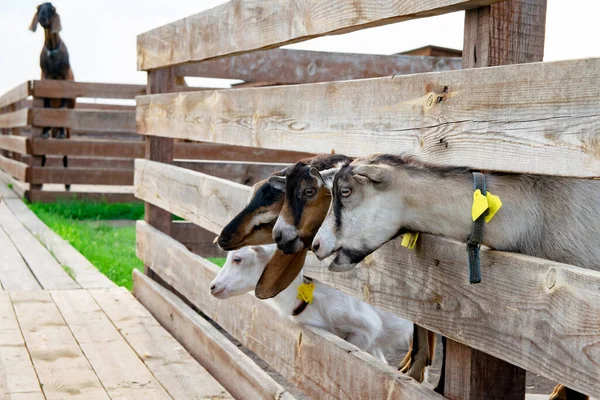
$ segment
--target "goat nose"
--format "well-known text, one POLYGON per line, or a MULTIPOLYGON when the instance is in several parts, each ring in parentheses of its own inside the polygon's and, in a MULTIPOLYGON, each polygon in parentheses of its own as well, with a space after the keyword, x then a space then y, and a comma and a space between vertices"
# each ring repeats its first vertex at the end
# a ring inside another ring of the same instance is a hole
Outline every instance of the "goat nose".
POLYGON ((312 247, 312 251, 314 252, 318 252, 319 248, 320 248, 321 244, 319 239, 317 239, 313 242, 312 247))
POLYGON ((231 241, 232 237, 232 235, 228 234, 223 232, 218 238, 218 244, 221 245, 226 245, 231 241))
POLYGON ((277 231, 273 231, 273 238, 277 244, 278 243, 282 241, 283 235, 282 231, 278 230, 277 231))
POLYGON ((213 291, 214 291, 214 290, 216 286, 217 285, 213 284, 210 286, 210 290, 213 291))

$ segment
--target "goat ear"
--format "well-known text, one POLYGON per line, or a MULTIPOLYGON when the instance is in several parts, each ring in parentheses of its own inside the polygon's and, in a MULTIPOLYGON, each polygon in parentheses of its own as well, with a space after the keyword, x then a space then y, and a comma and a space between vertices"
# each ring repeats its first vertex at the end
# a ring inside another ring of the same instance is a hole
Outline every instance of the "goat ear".
POLYGON ((266 299, 274 297, 290 285, 302 270, 307 253, 306 249, 299 252, 291 254, 285 254, 279 250, 276 251, 271 259, 267 264, 257 284, 255 291, 256 297, 260 299, 266 299))
POLYGON ((285 191, 286 184, 286 180, 285 176, 271 176, 268 180, 269 184, 276 189, 281 191, 285 191))
POLYGON ((52 33, 59 33, 62 29, 62 27, 59 14, 56 13, 52 23, 51 30, 52 33))
POLYGON ((29 30, 33 32, 36 32, 38 23, 39 23, 38 16, 38 11, 35 13, 29 27, 29 30))
POLYGON ((290 167, 287 167, 282 170, 272 173, 271 176, 281 176, 285 177, 290 167))
POLYGON ((317 176, 313 174, 313 170, 315 170, 316 174, 318 174, 318 178, 328 190, 332 190, 334 178, 337 172, 341 169, 340 167, 336 167, 332 168, 322 171, 318 171, 313 167, 310 172, 313 176, 317 177, 317 176))
POLYGON ((391 177, 391 173, 389 169, 383 166, 377 165, 359 165, 354 168, 354 177, 361 183, 365 183, 364 177, 372 182, 377 184, 387 182, 391 177))

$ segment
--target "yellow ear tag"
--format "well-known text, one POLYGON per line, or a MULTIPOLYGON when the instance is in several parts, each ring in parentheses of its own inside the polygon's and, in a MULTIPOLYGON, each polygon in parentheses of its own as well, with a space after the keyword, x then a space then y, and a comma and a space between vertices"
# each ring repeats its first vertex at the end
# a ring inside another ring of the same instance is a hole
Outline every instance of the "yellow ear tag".
POLYGON ((488 199, 483 195, 479 189, 476 189, 473 196, 472 215, 472 220, 475 221, 480 216, 489 208, 488 203, 488 199))
POLYGON ((490 221, 501 207, 502 207, 502 203, 499 197, 499 196, 492 195, 489 191, 486 193, 487 201, 489 206, 489 210, 488 214, 485 218, 486 223, 490 221))
POLYGON ((298 286, 297 290, 298 294, 297 298, 306 302, 311 305, 313 298, 313 292, 315 288, 315 284, 311 282, 312 283, 304 283, 298 286))
POLYGON ((403 236, 402 243, 401 241, 401 246, 408 248, 409 250, 413 250, 415 248, 416 244, 419 235, 419 231, 415 233, 405 233, 403 236))

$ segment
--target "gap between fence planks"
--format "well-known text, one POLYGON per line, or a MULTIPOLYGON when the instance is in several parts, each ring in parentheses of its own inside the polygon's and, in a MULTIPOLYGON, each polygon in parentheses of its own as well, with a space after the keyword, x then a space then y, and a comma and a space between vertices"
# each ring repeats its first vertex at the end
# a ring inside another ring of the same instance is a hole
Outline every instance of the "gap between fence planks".
POLYGON ((223 387, 199 364, 192 357, 154 318, 146 308, 139 302, 124 288, 106 290, 98 289, 89 291, 95 300, 138 356, 173 398, 180 399, 186 398, 209 399, 227 399, 232 398, 223 387))
POLYGON ((216 322, 312 398, 353 399, 381 398, 392 399, 442 399, 436 393, 341 339, 322 330, 310 328, 303 328, 280 316, 277 311, 266 303, 249 294, 222 301, 211 296, 208 289, 209 284, 219 270, 217 266, 190 252, 181 244, 142 221, 137 222, 137 253, 139 258, 164 280, 216 322))
POLYGON ((225 258, 227 253, 214 244, 215 234, 193 223, 185 221, 173 221, 171 229, 171 237, 181 243, 194 253, 206 258, 207 257, 220 257, 225 258))
POLYGON ((212 58, 277 47, 321 36, 344 33, 413 19, 469 9, 491 4, 499 0, 434 0, 426 2, 417 2, 410 0, 396 0, 384 3, 376 0, 339 0, 326 2, 297 0, 285 2, 251 0, 243 2, 233 1, 152 30, 137 36, 137 62, 138 70, 147 70, 170 66, 192 61, 200 61, 212 58))
POLYGON ((137 130, 142 134, 249 146, 291 150, 366 156, 373 153, 391 153, 410 152, 424 161, 444 165, 463 165, 476 169, 556 175, 587 178, 600 176, 600 142, 594 126, 600 123, 600 104, 595 97, 594 87, 600 76, 600 59, 527 64, 340 82, 178 94, 166 94, 137 97, 137 130), (361 102, 349 102, 357 93, 361 93, 361 102))
MULTIPOLYGON (((416 252, 410 252, 400 246, 400 240, 392 241, 375 253, 372 260, 346 274, 327 272, 326 263, 320 264, 311 256, 305 268, 308 275, 378 307, 388 310, 450 338, 519 366, 587 393, 600 393, 600 357, 588 349, 600 347, 600 326, 594 321, 600 321, 600 272, 513 253, 483 250, 481 256, 483 278, 481 284, 469 286, 467 278, 465 244, 429 235, 421 235, 416 252)), ((191 171, 148 161, 136 162, 136 196, 167 210, 216 233, 244 206, 250 188, 191 171)))
POLYGON ((75 274, 75 279, 82 288, 113 288, 117 286, 99 271, 84 257, 75 249, 49 228, 18 198, 9 198, 4 194, 12 192, 5 186, 0 184, 0 195, 2 195, 2 200, 17 218, 51 253, 56 259, 60 263, 71 268, 75 274))
POLYGON ((209 371, 211 375, 221 382, 234 397, 240 399, 293 399, 294 397, 290 394, 257 365, 234 344, 208 322, 176 296, 140 272, 134 270, 133 276, 134 284, 133 291, 135 296, 184 347, 195 358, 209 371))
POLYGON ((8 292, 0 292, 0 398, 4 399, 43 400, 45 399, 42 393, 39 382, 21 333, 19 325, 16 318, 8 292))
POLYGON ((33 363, 36 370, 46 399, 79 399, 83 400, 110 399, 99 380, 96 374, 85 357, 58 309, 52 300, 49 292, 10 292, 11 300, 33 363))
MULTIPOLYGON (((66 127, 77 130, 82 130, 91 132, 114 133, 136 133, 136 129, 134 113, 130 111, 106 110, 88 110, 66 109, 38 108, 32 108, 30 111, 32 115, 32 125, 39 127, 66 127)), ((1 114, 0 116, 0 125, 1 123, 1 114)))
POLYGON ((270 49, 191 64, 185 64, 174 68, 174 75, 179 76, 194 76, 227 79, 237 79, 249 82, 275 82, 279 84, 297 84, 367 78, 457 69, 461 69, 461 59, 450 57, 421 57, 402 55, 357 54, 309 51, 284 49, 270 49))
MULTIPOLYGON (((3 229, 19 252, 41 287, 45 289, 78 289, 80 286, 64 271, 62 267, 50 253, 21 223, 7 206, 8 205, 0 203, 0 229, 3 229)), ((0 269, 4 268, 3 264, 0 269)))
POLYGON ((70 291, 57 291, 51 292, 51 296, 85 356, 107 392, 111 398, 135 399, 172 399, 131 348, 89 293, 84 290, 72 290, 70 291))
POLYGON ((21 101, 27 99, 27 97, 31 95, 32 85, 32 81, 27 81, 22 83, 0 96, 0 109, 10 105, 21 101))
POLYGON ((57 80, 36 80, 32 82, 32 95, 36 97, 47 98, 75 98, 79 97, 96 98, 127 99, 134 99, 136 96, 146 94, 146 85, 124 84, 98 83, 81 82, 57 80))

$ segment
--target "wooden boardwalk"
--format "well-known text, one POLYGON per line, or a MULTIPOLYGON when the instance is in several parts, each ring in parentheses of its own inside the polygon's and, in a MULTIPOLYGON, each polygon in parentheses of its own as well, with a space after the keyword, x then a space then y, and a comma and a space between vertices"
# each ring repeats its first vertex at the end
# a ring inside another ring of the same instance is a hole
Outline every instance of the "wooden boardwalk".
POLYGON ((41 222, 13 192, 0 180, 0 351, 0 400, 9 399, 225 399, 232 398, 227 392, 154 318, 127 290, 116 286, 87 261, 83 256, 41 222))

